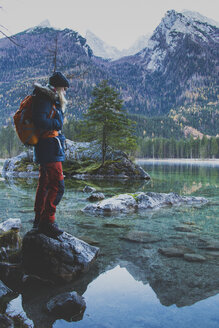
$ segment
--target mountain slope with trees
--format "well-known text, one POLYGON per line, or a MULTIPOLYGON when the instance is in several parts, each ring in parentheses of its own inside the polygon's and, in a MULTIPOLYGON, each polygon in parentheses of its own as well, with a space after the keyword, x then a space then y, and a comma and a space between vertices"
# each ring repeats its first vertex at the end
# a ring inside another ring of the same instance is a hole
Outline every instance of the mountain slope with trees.
POLYGON ((0 126, 8 124, 23 98, 32 91, 34 82, 47 83, 48 77, 54 70, 54 59, 56 54, 56 68, 68 76, 71 85, 67 95, 69 104, 66 115, 66 121, 81 119, 92 102, 92 88, 103 80, 108 80, 109 84, 117 90, 123 99, 124 108, 130 113, 139 124, 137 127, 143 137, 172 137, 179 139, 191 135, 186 135, 192 128, 203 134, 215 136, 219 133, 219 128, 217 124, 219 107, 218 86, 218 65, 219 49, 217 37, 219 30, 217 25, 206 19, 193 13, 179 13, 172 10, 167 12, 165 16, 152 35, 146 48, 134 55, 110 62, 94 56, 85 39, 76 32, 68 29, 60 30, 45 26, 39 26, 17 34, 13 38, 19 47, 6 38, 0 39, 0 126))

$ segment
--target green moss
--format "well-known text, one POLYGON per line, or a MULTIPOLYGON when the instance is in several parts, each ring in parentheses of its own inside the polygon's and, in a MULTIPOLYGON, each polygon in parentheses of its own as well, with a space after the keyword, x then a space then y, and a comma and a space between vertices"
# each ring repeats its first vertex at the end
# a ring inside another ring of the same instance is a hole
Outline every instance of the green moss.
POLYGON ((99 173, 103 175, 105 174, 107 175, 109 169, 111 169, 116 173, 114 174, 119 174, 121 171, 121 169, 115 165, 121 161, 119 160, 109 160, 105 161, 104 165, 103 165, 99 162, 92 160, 68 160, 63 163, 63 171, 65 176, 71 176, 77 174, 88 174, 92 175, 97 174, 99 173), (112 166, 114 167, 109 167, 112 166))
POLYGON ((0 235, 0 247, 12 246, 14 247, 21 246, 21 239, 17 232, 14 230, 10 230, 7 232, 5 232, 0 235))
POLYGON ((132 196, 135 200, 137 203, 138 201, 138 197, 137 199, 138 195, 137 193, 127 193, 127 194, 132 196))
POLYGON ((37 171, 39 166, 37 166, 39 165, 33 162, 31 162, 26 158, 23 159, 19 162, 18 167, 17 165, 14 169, 14 171, 20 172, 24 172, 28 171, 28 167, 30 164, 33 168, 33 171, 37 171))
POLYGON ((91 163, 86 166, 84 166, 77 170, 76 172, 80 174, 86 173, 88 174, 92 174, 96 172, 101 166, 101 163, 95 162, 93 163, 91 163))

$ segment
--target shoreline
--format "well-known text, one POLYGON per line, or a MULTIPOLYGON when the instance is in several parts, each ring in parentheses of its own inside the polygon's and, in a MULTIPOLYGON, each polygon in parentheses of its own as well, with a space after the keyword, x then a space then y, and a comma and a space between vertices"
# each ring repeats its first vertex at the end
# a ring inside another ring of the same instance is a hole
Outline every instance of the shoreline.
POLYGON ((178 158, 156 159, 150 158, 152 159, 140 158, 136 158, 135 161, 135 163, 143 163, 148 164, 155 163, 160 164, 158 163, 169 164, 188 164, 193 165, 191 164, 200 165, 219 166, 219 159, 196 159, 178 158))

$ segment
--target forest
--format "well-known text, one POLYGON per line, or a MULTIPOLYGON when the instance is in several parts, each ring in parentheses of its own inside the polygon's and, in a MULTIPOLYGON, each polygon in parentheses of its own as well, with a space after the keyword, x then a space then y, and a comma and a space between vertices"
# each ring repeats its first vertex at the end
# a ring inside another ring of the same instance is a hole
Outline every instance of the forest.
MULTIPOLYGON (((138 158, 189 158, 205 159, 210 158, 219 158, 219 137, 208 137, 204 135, 202 138, 181 138, 171 137, 167 138, 159 137, 142 137, 136 132, 137 136, 137 145, 135 150, 132 150, 131 155, 138 158)), ((0 148, 0 158, 6 158, 18 155, 21 151, 25 150, 25 146, 22 145, 17 136, 14 128, 12 124, 10 124, 6 127, 2 127, 0 130, 0 137, 1 141, 0 148)), ((64 133, 67 138, 76 141, 85 141, 82 121, 74 119, 64 124, 64 133)), ((136 131, 141 131, 139 129, 137 123, 136 127, 136 131)), ((117 145, 115 141, 115 150, 117 145)))

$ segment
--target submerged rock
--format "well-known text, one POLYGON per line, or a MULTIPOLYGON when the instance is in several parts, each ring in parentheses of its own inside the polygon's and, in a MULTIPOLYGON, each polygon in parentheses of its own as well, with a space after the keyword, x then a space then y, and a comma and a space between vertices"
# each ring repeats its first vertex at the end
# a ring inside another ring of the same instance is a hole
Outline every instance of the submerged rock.
POLYGON ((81 296, 76 292, 67 292, 62 294, 61 294, 54 297, 48 302, 46 307, 49 313, 53 314, 56 318, 64 319, 68 321, 77 321, 82 319, 83 315, 84 312, 86 308, 86 304, 83 297, 81 296))
POLYGON ((122 239, 133 242, 142 243, 153 243, 163 240, 159 237, 146 232, 142 231, 131 231, 125 236, 120 238, 122 239))
POLYGON ((190 262, 202 262, 206 261, 206 258, 203 256, 199 254, 195 254, 191 253, 193 254, 184 254, 184 259, 190 262))
POLYGON ((83 190, 84 193, 95 193, 96 191, 97 190, 93 187, 86 185, 83 190))
POLYGON ((88 204, 83 210, 84 212, 99 213, 124 212, 132 212, 137 210, 150 209, 154 209, 166 206, 179 205, 183 205, 204 204, 208 202, 205 198, 201 197, 185 196, 181 196, 175 193, 170 193, 168 194, 164 193, 146 192, 148 193, 139 192, 135 194, 122 194, 106 199, 94 204, 88 204))
POLYGON ((180 247, 174 246, 176 247, 172 247, 160 248, 159 247, 158 252, 163 255, 169 257, 183 257, 185 252, 189 253, 187 252, 191 251, 190 252, 192 251, 185 247, 180 247))
POLYGON ((207 241, 205 246, 199 248, 203 248, 207 250, 211 250, 215 251, 219 250, 219 241, 214 240, 210 241, 207 241))
POLYGON ((99 251, 99 248, 90 245, 83 241, 78 239, 71 235, 65 232, 57 238, 60 240, 53 239, 48 237, 43 234, 37 233, 37 231, 31 230, 23 237, 22 254, 22 261, 25 272, 39 275, 41 277, 56 281, 63 281, 68 282, 74 279, 77 274, 87 269, 97 256, 99 251))
POLYGON ((105 197, 103 193, 97 192, 96 194, 95 192, 91 194, 87 199, 88 200, 92 202, 92 201, 96 201, 105 199, 105 197))
POLYGON ((173 228, 177 231, 184 232, 193 232, 193 230, 188 227, 184 226, 177 226, 173 228))

